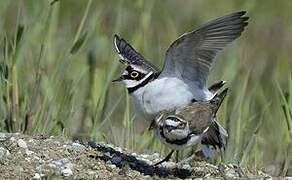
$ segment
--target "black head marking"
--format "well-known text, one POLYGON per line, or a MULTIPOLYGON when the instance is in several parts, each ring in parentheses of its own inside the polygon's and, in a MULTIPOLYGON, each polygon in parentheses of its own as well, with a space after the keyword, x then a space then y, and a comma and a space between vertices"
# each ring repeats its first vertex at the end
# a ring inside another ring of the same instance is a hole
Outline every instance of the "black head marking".
POLYGON ((126 75, 122 75, 123 77, 123 79, 134 80, 138 81, 142 79, 146 76, 146 74, 138 71, 133 68, 134 67, 128 66, 126 68, 127 73, 126 75))

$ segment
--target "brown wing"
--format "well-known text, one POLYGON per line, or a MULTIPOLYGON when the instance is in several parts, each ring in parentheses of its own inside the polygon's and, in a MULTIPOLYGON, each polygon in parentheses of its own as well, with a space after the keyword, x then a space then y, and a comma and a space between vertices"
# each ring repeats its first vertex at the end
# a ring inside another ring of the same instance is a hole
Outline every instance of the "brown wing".
POLYGON ((206 102, 196 102, 189 106, 188 106, 182 111, 179 114, 183 116, 185 120, 187 120, 189 123, 190 128, 192 133, 197 134, 201 134, 207 128, 212 124, 214 116, 213 115, 213 109, 210 103, 206 102))
POLYGON ((190 105, 183 108, 178 114, 179 115, 183 116, 185 120, 189 122, 189 124, 191 131, 195 134, 201 134, 207 127, 211 126, 214 122, 213 122, 216 117, 216 114, 228 92, 228 88, 226 88, 212 99, 210 101, 202 102, 195 102, 190 105))

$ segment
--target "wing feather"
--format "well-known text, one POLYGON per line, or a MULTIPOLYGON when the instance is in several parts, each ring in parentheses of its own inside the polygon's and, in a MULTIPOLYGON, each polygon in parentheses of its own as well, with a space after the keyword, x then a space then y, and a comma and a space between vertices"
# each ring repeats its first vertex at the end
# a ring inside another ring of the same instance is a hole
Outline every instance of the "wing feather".
POLYGON ((121 58, 121 59, 125 61, 129 64, 140 66, 156 73, 158 72, 158 68, 156 67, 145 58, 130 45, 127 41, 115 34, 114 37, 114 45, 117 52, 121 58))
POLYGON ((248 17, 243 16, 247 13, 244 11, 227 15, 223 17, 216 19, 197 29, 191 32, 184 34, 171 44, 166 53, 166 55, 164 67, 159 77, 159 78, 168 77, 176 77, 180 78, 188 84, 192 88, 198 88, 202 89, 206 88, 206 81, 207 81, 209 72, 214 61, 214 59, 218 52, 222 50, 226 45, 234 40, 240 36, 244 29, 247 24, 248 17))

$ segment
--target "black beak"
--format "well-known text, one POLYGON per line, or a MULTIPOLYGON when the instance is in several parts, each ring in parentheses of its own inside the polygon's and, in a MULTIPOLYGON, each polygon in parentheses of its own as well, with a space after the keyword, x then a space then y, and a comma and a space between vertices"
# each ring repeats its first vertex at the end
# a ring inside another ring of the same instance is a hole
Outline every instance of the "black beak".
POLYGON ((119 62, 127 66, 129 65, 129 62, 128 61, 123 59, 119 59, 119 62))
POLYGON ((148 131, 149 131, 155 128, 155 120, 152 120, 152 121, 149 127, 148 126, 148 131))
POLYGON ((118 78, 111 81, 114 82, 119 82, 125 79, 123 78, 125 77, 121 76, 118 78))

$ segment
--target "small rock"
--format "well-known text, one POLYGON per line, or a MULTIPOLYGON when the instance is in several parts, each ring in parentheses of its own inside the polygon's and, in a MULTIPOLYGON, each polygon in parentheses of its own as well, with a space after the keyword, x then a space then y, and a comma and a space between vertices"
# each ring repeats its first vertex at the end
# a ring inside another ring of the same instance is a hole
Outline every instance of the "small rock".
POLYGON ((122 148, 120 147, 116 147, 115 150, 118 150, 116 151, 122 152, 122 148))
POLYGON ((185 164, 181 167, 184 169, 189 169, 190 171, 191 167, 189 164, 185 164))
POLYGON ((168 168, 172 168, 176 166, 176 163, 169 161, 171 162, 165 162, 161 164, 163 167, 168 168))
POLYGON ((225 174, 225 176, 228 180, 228 178, 233 179, 235 179, 239 177, 238 173, 234 170, 236 169, 234 169, 230 168, 232 169, 227 169, 224 174, 225 174))
POLYGON ((212 174, 208 173, 204 176, 204 178, 208 178, 209 177, 210 179, 211 175, 212 174))
POLYGON ((54 168, 58 168, 57 167, 55 164, 51 163, 50 162, 47 166, 54 169, 54 168))
POLYGON ((6 134, 4 133, 0 133, 0 141, 5 141, 6 139, 6 134))
POLYGON ((10 140, 12 142, 13 142, 17 139, 15 137, 11 137, 10 140))
POLYGON ((27 149, 26 149, 25 153, 27 153, 25 154, 29 156, 32 155, 34 152, 27 149))
POLYGON ((17 145, 22 148, 27 149, 27 144, 23 139, 19 139, 17 142, 17 145))
POLYGON ((37 156, 33 156, 34 159, 38 161, 42 160, 37 156))
POLYGON ((152 165, 153 163, 153 162, 147 159, 144 159, 144 160, 147 164, 152 165))
POLYGON ((114 155, 111 160, 111 161, 113 164, 120 165, 121 161, 122 163, 122 158, 118 156, 114 155))
POLYGON ((10 152, 6 149, 2 147, 0 147, 0 158, 3 158, 10 155, 10 152))
POLYGON ((148 159, 149 155, 145 154, 141 154, 140 157, 144 159, 148 159))
POLYGON ((86 148, 82 145, 78 143, 72 143, 70 150, 71 148, 71 150, 79 152, 85 149, 86 148))
POLYGON ((109 167, 113 169, 117 168, 116 167, 116 165, 112 164, 110 164, 109 167))
POLYGON ((41 175, 39 173, 35 173, 33 179, 41 179, 41 175))
POLYGON ((158 159, 159 159, 159 153, 154 153, 150 155, 149 154, 148 159, 152 161, 158 159))
POLYGON ((89 170, 87 173, 90 175, 92 175, 96 173, 96 171, 89 170))
POLYGON ((72 169, 73 168, 73 164, 69 162, 64 165, 64 169, 72 169))
POLYGON ((46 163, 45 162, 45 160, 41 159, 39 159, 39 163, 42 164, 46 163))
POLYGON ((58 162, 62 164, 60 165, 64 165, 71 162, 68 160, 70 159, 64 158, 60 159, 58 162))
POLYGON ((73 173, 71 169, 64 169, 60 172, 62 172, 63 176, 67 177, 72 175, 73 173))

